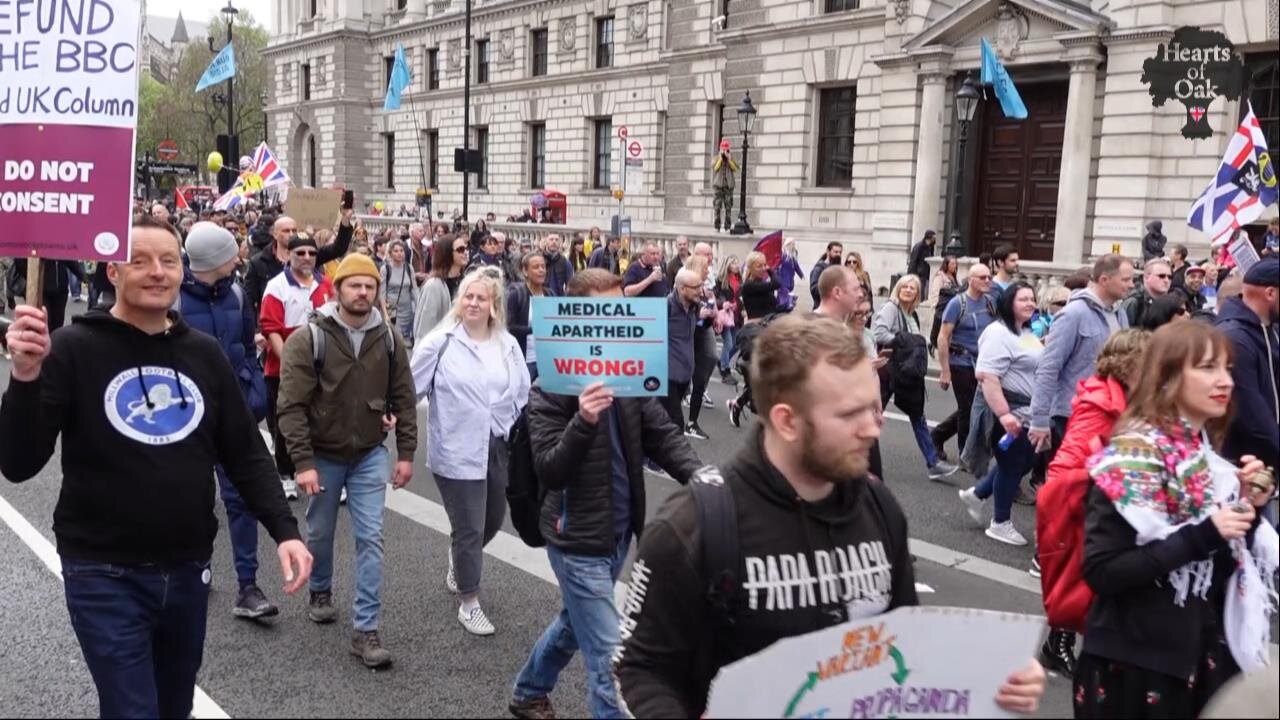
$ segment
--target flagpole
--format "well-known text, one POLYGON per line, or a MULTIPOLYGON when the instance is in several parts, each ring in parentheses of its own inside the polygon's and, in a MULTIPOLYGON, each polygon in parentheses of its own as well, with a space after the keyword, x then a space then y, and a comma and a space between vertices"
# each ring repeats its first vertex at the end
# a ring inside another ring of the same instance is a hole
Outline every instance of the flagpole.
MULTIPOLYGON (((410 99, 411 109, 411 113, 413 117, 417 147, 419 151, 419 166, 421 187, 425 189, 428 187, 426 182, 423 150, 421 140, 421 131, 419 126, 418 113, 416 106, 416 100, 411 92, 410 99)), ((416 202, 416 192, 415 194, 415 204, 416 202)))

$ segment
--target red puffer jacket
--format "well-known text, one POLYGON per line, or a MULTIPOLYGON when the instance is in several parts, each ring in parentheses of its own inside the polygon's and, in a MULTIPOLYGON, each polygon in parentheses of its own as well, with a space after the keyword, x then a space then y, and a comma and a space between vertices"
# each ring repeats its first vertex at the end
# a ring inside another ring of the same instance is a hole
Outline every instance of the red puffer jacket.
POLYGON ((1053 628, 1081 631, 1093 594, 1083 578, 1083 557, 1084 509, 1090 478, 1085 466, 1087 458, 1109 443, 1114 426, 1127 404, 1125 391, 1118 381, 1092 376, 1079 382, 1063 441, 1047 470, 1046 481, 1037 498, 1037 535, 1044 606, 1049 624, 1053 628))

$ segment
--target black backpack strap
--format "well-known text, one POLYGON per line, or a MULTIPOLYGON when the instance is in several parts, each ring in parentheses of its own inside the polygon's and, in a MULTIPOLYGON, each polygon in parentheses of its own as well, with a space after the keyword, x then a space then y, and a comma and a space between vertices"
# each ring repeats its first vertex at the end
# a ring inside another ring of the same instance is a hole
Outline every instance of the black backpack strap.
POLYGON ((388 359, 388 376, 386 390, 385 406, 387 414, 393 414, 395 408, 393 400, 393 389, 397 368, 396 340, 395 333, 399 331, 393 326, 387 324, 384 336, 384 344, 388 359))
POLYGON ((436 367, 433 371, 429 386, 429 395, 434 396, 435 380, 439 369, 439 365, 451 341, 452 333, 445 333, 445 338, 437 355, 436 367))
POLYGON ((697 470, 688 485, 695 503, 701 540, 702 567, 707 584, 706 600, 711 612, 711 621, 716 629, 716 660, 735 659, 733 638, 740 584, 739 575, 742 564, 740 540, 733 494, 718 468, 708 465, 697 470))

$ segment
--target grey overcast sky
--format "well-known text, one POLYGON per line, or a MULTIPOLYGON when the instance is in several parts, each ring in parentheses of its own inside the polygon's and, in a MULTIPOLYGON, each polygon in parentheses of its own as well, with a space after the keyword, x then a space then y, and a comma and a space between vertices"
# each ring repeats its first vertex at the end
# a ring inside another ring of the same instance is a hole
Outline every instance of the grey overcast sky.
MULTIPOLYGON (((226 0, 148 0, 147 7, 148 14, 176 18, 181 9, 184 19, 205 22, 215 13, 226 4, 226 0)), ((271 30, 270 4, 265 0, 233 0, 233 5, 238 9, 251 11, 257 21, 265 27, 271 30)))

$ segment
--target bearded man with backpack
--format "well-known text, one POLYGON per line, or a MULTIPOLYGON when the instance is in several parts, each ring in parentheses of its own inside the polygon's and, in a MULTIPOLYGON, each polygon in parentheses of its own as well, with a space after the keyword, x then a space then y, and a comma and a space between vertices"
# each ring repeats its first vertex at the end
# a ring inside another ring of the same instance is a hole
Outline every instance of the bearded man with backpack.
MULTIPOLYGON (((860 339, 844 324, 823 316, 790 316, 779 319, 762 333, 752 364, 759 418, 751 438, 721 470, 705 469, 667 500, 641 541, 624 609, 616 674, 627 708, 637 717, 701 717, 710 684, 720 668, 772 645, 776 641, 918 604, 905 515, 885 485, 867 475, 869 448, 879 438, 878 387, 871 361, 860 339), (793 576, 794 568, 818 568, 815 583, 793 576), (853 573, 866 581, 841 581, 853 573)), ((1034 662, 1008 678, 995 699, 1002 708, 1017 712, 1034 712, 1044 691, 1044 671, 1034 662)))
POLYGON ((394 489, 402 488, 412 480, 412 463, 417 445, 415 390, 403 337, 384 321, 376 306, 381 275, 369 257, 354 253, 344 259, 333 276, 338 302, 322 306, 307 324, 287 339, 282 357, 278 425, 297 473, 298 488, 310 498, 307 510, 308 546, 315 558, 315 569, 311 577, 308 616, 315 624, 332 624, 338 614, 332 603, 333 543, 341 492, 345 488, 356 548, 356 584, 351 651, 370 669, 391 664, 392 656, 383 646, 378 630, 383 566, 382 532, 387 478, 391 476, 394 489), (395 427, 397 460, 392 473, 384 441, 387 431, 395 427))
MULTIPOLYGON (((540 531, 563 598, 563 609, 542 634, 515 682, 509 710, 517 718, 555 718, 549 696, 560 674, 580 648, 588 677, 588 708, 593 718, 629 717, 617 694, 611 664, 619 641, 619 620, 612 589, 624 564, 633 536, 639 536, 645 520, 644 458, 648 457, 683 485, 697 472, 701 462, 657 398, 615 398, 609 388, 594 382, 577 397, 551 394, 535 384, 528 397, 527 424, 533 468, 542 490, 540 531)), ((586 269, 574 275, 568 285, 568 297, 622 297, 622 279, 601 269, 586 269)), ((513 521, 522 514, 512 508, 513 521)))

